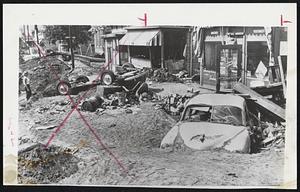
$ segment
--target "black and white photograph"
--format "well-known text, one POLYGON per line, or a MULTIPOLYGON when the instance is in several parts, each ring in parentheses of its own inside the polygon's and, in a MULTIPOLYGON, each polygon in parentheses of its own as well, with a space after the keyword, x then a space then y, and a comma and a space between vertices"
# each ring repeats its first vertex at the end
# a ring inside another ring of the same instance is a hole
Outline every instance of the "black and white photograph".
POLYGON ((8 119, 7 141, 15 150, 15 154, 4 153, 5 182, 21 185, 60 185, 91 186, 198 187, 276 187, 281 188, 293 186, 296 181, 288 184, 285 178, 287 146, 287 129, 296 130, 292 116, 287 116, 287 102, 292 89, 289 68, 292 59, 289 47, 289 34, 295 32, 287 25, 295 21, 278 14, 278 25, 254 25, 239 23, 235 25, 220 22, 212 25, 183 23, 175 24, 151 22, 151 14, 146 11, 134 18, 138 23, 90 22, 89 17, 82 15, 87 22, 75 24, 65 19, 63 23, 53 24, 38 22, 18 23, 13 37, 18 44, 18 49, 14 53, 18 65, 14 68, 18 85, 7 85, 15 88, 17 120, 8 119), (17 132, 14 132, 13 125, 17 126, 17 132))

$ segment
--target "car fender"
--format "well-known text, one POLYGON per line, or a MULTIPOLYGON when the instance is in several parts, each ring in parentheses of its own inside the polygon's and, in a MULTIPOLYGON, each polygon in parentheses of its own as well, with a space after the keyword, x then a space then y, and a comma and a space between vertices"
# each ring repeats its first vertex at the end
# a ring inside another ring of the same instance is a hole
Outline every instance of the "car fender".
POLYGON ((167 134, 166 134, 161 143, 160 148, 164 148, 170 146, 172 146, 173 145, 176 138, 178 134, 179 129, 179 125, 177 123, 172 129, 171 128, 167 134))
POLYGON ((249 133, 247 129, 245 129, 233 138, 227 141, 223 147, 226 150, 236 152, 236 151, 246 153, 250 153, 250 146, 251 142, 250 141, 250 137, 249 133))

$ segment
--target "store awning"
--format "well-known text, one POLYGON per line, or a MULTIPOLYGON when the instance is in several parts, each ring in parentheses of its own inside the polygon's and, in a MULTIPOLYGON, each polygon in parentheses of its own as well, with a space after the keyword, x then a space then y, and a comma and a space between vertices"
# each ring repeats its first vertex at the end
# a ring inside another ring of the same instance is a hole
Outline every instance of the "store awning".
POLYGON ((161 46, 160 31, 160 30, 155 29, 157 30, 146 30, 128 31, 125 35, 119 42, 119 45, 141 46, 161 46))

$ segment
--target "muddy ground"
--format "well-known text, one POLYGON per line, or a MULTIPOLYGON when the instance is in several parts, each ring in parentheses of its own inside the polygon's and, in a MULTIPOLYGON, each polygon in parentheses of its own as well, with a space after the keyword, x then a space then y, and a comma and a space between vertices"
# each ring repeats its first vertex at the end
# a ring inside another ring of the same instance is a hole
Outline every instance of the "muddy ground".
MULTIPOLYGON (((23 153, 19 154, 19 183, 48 183, 94 185, 137 185, 208 186, 226 185, 261 186, 280 185, 283 181, 284 151, 271 149, 254 154, 246 154, 232 153, 225 151, 200 151, 164 152, 159 149, 160 141, 176 122, 173 118, 157 107, 155 102, 145 102, 138 105, 129 107, 133 113, 127 113, 125 108, 110 109, 100 112, 81 112, 91 127, 97 134, 108 149, 115 156, 119 163, 97 141, 92 133, 82 120, 77 111, 73 112, 68 120, 54 138, 50 145, 60 152, 66 150, 71 151, 70 159, 53 159, 62 165, 56 168, 60 174, 57 179, 47 177, 47 168, 34 175, 28 175, 28 171, 33 168, 24 165, 24 159, 31 160, 23 153), (61 169, 71 169, 65 174, 61 174, 61 169), (71 168, 67 168, 70 163, 75 165, 71 168), (65 160, 66 164, 60 161, 65 160)), ((19 141, 20 149, 32 143, 39 143, 46 144, 55 128, 47 129, 36 129, 48 125, 59 125, 67 115, 71 109, 72 104, 68 100, 66 96, 55 96, 40 99, 32 104, 31 109, 21 109, 19 115, 19 141)), ((191 83, 186 84, 178 83, 157 83, 153 82, 150 87, 159 90, 159 94, 163 96, 172 93, 184 94, 191 88, 197 89, 197 84, 191 83)), ((76 101, 83 93, 72 96, 76 101)), ((43 161, 37 161, 37 167, 42 166, 43 161)), ((209 92, 203 89, 199 92, 209 92)), ((88 94, 93 95, 95 90, 88 94)), ((40 156, 45 157, 43 152, 40 156)), ((59 156, 59 152, 54 153, 59 156)))

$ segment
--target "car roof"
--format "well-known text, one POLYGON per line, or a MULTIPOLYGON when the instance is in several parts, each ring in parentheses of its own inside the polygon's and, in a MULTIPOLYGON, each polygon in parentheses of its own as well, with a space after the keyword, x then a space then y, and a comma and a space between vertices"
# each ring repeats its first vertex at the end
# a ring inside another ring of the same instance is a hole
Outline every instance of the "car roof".
POLYGON ((200 94, 198 95, 193 97, 187 104, 187 106, 192 105, 197 105, 202 104, 214 106, 219 105, 228 105, 237 107, 242 108, 244 108, 244 104, 245 100, 241 96, 230 94, 200 94))

